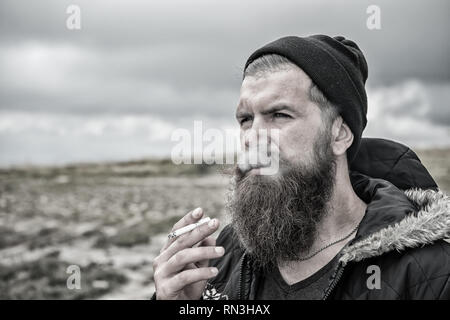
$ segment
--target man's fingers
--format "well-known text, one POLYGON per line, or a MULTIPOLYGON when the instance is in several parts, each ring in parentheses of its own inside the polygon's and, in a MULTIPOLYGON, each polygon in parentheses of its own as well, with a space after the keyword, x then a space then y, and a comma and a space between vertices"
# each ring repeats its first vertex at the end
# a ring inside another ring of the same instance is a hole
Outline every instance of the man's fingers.
MULTIPOLYGON (((207 247, 209 246, 214 247, 216 244, 216 240, 215 238, 210 236, 205 239, 198 244, 199 247, 207 247)), ((209 259, 205 259, 207 260, 202 260, 195 263, 195 266, 199 268, 203 267, 207 267, 209 263, 209 259)))
POLYGON ((203 212, 202 208, 197 208, 188 213, 183 217, 176 223, 174 224, 172 229, 171 232, 172 232, 183 227, 196 222, 202 217, 203 213, 203 212))
POLYGON ((159 259, 162 261, 166 261, 176 253, 181 250, 192 247, 192 246, 208 237, 218 229, 219 223, 218 219, 212 219, 207 223, 199 226, 193 230, 176 238, 176 240, 165 250, 160 254, 159 259))
POLYGON ((195 245, 195 247, 210 246, 215 246, 216 242, 216 238, 211 236, 208 237, 204 239, 200 242, 195 245))
POLYGON ((207 268, 202 268, 186 270, 179 273, 175 276, 168 280, 167 287, 171 292, 177 292, 181 290, 185 287, 196 282, 209 279, 214 277, 218 274, 218 269, 214 267, 209 267, 207 268))
MULTIPOLYGON (((189 212, 173 225, 171 232, 181 228, 190 224, 198 222, 203 215, 203 211, 202 208, 197 208, 189 212)), ((175 237, 174 239, 168 239, 166 243, 162 249, 159 251, 161 252, 165 250, 169 245, 175 241, 175 237)))
POLYGON ((181 270, 185 269, 185 266, 188 264, 220 257, 224 254, 224 248, 222 247, 209 246, 207 247, 188 248, 178 252, 171 257, 167 262, 165 266, 163 271, 162 276, 170 276, 175 273, 179 272, 181 270))

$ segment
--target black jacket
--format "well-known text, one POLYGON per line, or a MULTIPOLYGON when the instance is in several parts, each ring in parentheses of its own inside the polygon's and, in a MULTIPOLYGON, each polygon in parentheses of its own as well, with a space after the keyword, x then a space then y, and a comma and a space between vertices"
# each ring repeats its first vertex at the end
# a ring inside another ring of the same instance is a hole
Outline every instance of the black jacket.
MULTIPOLYGON (((328 287, 323 291, 323 299, 450 299, 450 245, 445 239, 450 238, 450 198, 439 191, 437 186, 414 152, 405 146, 388 140, 367 138, 362 141, 361 148, 351 167, 351 182, 356 193, 367 204, 367 208, 355 238, 347 244, 340 255, 338 267, 330 278, 328 287), (380 272, 381 280, 379 289, 367 284, 373 271, 369 266, 376 266, 380 272)), ((260 277, 257 271, 252 269, 248 256, 242 248, 231 226, 225 226, 217 240, 217 244, 225 247, 226 252, 223 257, 211 261, 211 265, 218 267, 219 273, 215 278, 209 281, 203 294, 203 299, 254 299, 260 277)))

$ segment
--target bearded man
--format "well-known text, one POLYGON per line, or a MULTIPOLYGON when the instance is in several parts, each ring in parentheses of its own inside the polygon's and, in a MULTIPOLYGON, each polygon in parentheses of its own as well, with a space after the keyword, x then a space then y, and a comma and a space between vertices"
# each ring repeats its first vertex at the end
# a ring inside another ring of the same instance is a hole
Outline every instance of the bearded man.
MULTIPOLYGON (((368 70, 364 55, 354 42, 345 38, 316 35, 307 37, 285 37, 270 43, 255 51, 247 60, 236 114, 241 130, 241 141, 247 153, 255 136, 252 132, 276 130, 279 168, 275 174, 263 175, 263 165, 236 166, 228 204, 232 223, 223 229, 217 240, 209 236, 219 228, 217 218, 187 233, 169 240, 154 261, 155 299, 450 299, 450 245, 445 239, 450 237, 450 200, 439 189, 413 151, 401 144, 386 140, 361 138, 366 125, 367 101, 365 86, 368 70)), ((198 209, 189 213, 173 226, 173 231, 200 220, 204 211, 198 209)))

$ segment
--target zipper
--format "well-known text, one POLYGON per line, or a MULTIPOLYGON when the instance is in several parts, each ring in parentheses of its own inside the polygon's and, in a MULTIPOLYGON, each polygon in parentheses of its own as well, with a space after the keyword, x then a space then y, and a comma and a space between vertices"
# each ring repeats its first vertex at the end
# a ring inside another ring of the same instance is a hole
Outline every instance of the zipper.
POLYGON ((333 290, 334 290, 341 278, 343 274, 344 269, 344 265, 343 267, 341 263, 338 267, 338 271, 336 276, 335 276, 333 281, 327 290, 322 300, 326 300, 330 295, 333 290))
MULTIPOLYGON (((322 300, 326 300, 330 296, 332 292, 335 288, 340 280, 343 274, 345 266, 344 266, 342 262, 339 262, 337 269, 337 271, 331 284, 328 288, 324 295, 322 300)), ((341 251, 345 249, 347 247, 359 241, 360 236, 356 235, 354 239, 350 240, 344 247, 341 251)))
POLYGON ((238 294, 238 299, 240 300, 244 299, 242 297, 244 296, 244 292, 243 292, 245 289, 242 284, 243 282, 243 269, 246 256, 245 252, 243 255, 241 264, 240 269, 239 277, 238 294))

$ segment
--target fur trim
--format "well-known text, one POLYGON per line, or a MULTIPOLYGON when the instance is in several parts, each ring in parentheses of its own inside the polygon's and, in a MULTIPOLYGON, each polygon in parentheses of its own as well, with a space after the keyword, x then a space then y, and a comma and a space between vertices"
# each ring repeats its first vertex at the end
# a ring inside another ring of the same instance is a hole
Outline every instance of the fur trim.
POLYGON ((417 206, 418 210, 417 214, 409 216, 396 224, 383 229, 344 249, 340 260, 344 265, 351 261, 360 261, 367 258, 378 256, 394 250, 401 251, 407 248, 412 248, 432 243, 435 241, 450 238, 450 197, 439 191, 415 189, 405 190, 406 197, 417 206))

